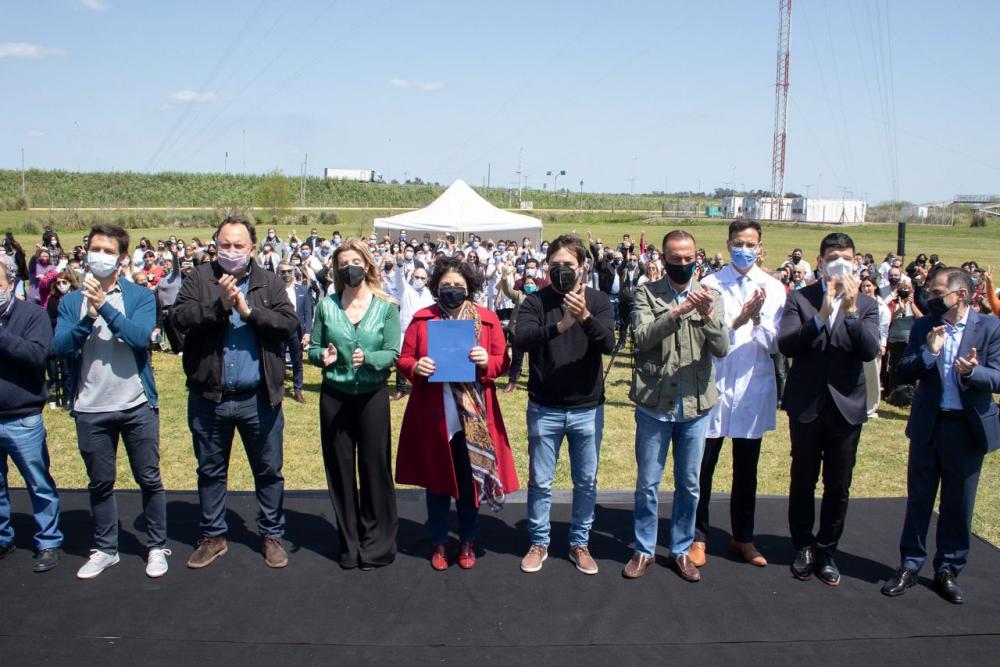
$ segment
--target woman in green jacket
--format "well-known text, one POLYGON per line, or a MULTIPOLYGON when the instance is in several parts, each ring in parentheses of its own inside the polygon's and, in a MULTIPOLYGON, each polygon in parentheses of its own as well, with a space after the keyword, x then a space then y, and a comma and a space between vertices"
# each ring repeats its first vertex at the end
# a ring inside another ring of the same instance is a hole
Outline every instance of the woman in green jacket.
POLYGON ((308 353, 309 362, 323 369, 320 417, 322 451, 339 533, 341 567, 369 569, 390 564, 395 558, 398 521, 390 458, 390 413, 387 380, 400 352, 400 321, 397 304, 380 289, 381 281, 379 270, 366 246, 357 240, 349 239, 334 252, 333 259, 335 292, 318 302, 308 353))

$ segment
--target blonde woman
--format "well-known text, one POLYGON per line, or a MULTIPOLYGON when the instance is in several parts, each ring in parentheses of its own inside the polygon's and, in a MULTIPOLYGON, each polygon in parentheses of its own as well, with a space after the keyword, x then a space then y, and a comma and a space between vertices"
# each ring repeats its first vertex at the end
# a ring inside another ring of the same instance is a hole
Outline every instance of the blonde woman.
POLYGON ((395 301, 381 289, 380 271, 365 243, 349 238, 332 255, 335 291, 318 302, 308 353, 310 363, 321 368, 323 377, 320 405, 321 442, 329 489, 339 532, 339 560, 341 567, 369 569, 390 564, 395 558, 398 521, 390 458, 390 418, 388 378, 399 355, 401 337, 399 312, 395 301))

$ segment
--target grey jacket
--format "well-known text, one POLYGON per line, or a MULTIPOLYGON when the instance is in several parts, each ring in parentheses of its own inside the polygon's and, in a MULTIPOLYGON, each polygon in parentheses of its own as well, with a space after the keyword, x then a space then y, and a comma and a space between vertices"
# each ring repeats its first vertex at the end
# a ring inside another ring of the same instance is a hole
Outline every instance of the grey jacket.
MULTIPOLYGON (((728 352, 729 338, 719 291, 711 289, 715 303, 711 319, 705 321, 696 309, 674 321, 669 313, 679 306, 668 278, 656 281, 648 282, 637 288, 631 317, 634 329, 636 353, 629 398, 639 406, 664 414, 674 414, 677 400, 681 400, 681 420, 689 420, 708 412, 718 401, 712 357, 724 357, 728 352)), ((693 292, 703 289, 698 280, 693 280, 689 288, 693 292)))

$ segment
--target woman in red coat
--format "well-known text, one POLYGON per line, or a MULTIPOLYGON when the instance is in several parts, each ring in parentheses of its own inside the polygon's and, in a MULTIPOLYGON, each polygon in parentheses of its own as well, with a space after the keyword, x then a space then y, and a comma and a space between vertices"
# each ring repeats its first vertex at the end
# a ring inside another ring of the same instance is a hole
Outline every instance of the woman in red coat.
POLYGON ((479 503, 484 502, 498 512, 507 494, 518 489, 518 481, 494 385, 495 378, 506 373, 509 367, 504 332, 495 314, 473 303, 472 298, 482 287, 482 276, 460 257, 441 257, 435 263, 429 286, 438 303, 416 312, 406 331, 398 366, 403 375, 412 382, 413 389, 406 408, 399 440, 396 470, 396 483, 420 486, 426 489, 428 520, 434 544, 431 563, 436 571, 448 568, 447 537, 451 499, 455 497, 460 527, 459 566, 467 570, 475 565, 474 544, 478 530, 479 503), (476 381, 472 383, 436 383, 428 381, 435 371, 435 361, 427 356, 427 322, 436 319, 466 319, 474 321, 478 344, 469 351, 469 360, 476 364, 476 381))

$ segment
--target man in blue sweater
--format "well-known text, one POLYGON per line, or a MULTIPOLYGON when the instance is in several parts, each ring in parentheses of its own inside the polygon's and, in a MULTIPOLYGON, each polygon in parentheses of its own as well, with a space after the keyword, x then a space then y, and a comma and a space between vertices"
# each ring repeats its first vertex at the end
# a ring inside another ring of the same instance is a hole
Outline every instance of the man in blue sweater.
POLYGON ((45 375, 52 332, 48 316, 39 306, 13 298, 15 271, 9 263, 0 259, 0 560, 14 551, 14 531, 10 524, 11 509, 7 485, 8 458, 12 459, 26 483, 37 527, 35 542, 37 552, 33 569, 36 573, 49 571, 57 565, 63 536, 59 528, 59 500, 55 484, 50 474, 45 428, 42 419, 42 411, 48 396, 45 375))
POLYGON ((114 224, 98 224, 93 227, 89 236, 87 261, 90 275, 86 277, 80 290, 67 295, 60 301, 53 348, 56 355, 70 359, 70 391, 80 451, 88 472, 90 501, 95 520, 96 548, 76 576, 90 580, 118 562, 118 514, 114 492, 118 441, 123 440, 133 474, 141 490, 148 549, 146 575, 156 578, 167 573, 166 524, 166 499, 160 475, 158 399, 150 361, 149 340, 156 323, 156 307, 153 292, 119 277, 119 264, 128 251, 128 233, 114 224))

